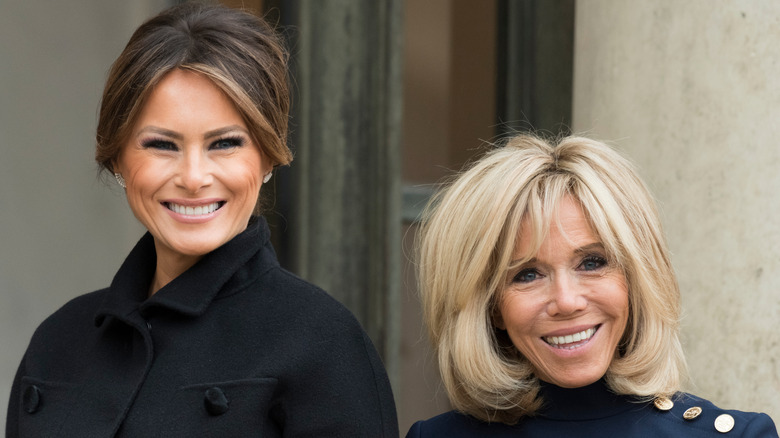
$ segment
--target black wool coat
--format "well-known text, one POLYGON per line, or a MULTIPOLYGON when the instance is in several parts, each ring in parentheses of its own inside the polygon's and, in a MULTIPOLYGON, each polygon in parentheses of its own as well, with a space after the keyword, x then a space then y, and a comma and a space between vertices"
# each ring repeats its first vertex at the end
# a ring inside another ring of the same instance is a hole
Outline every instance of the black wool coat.
POLYGON ((263 218, 258 218, 244 231, 147 299, 147 292, 156 264, 153 237, 147 233, 137 244, 119 270, 109 288, 75 298, 43 322, 35 332, 15 377, 9 403, 6 431, 7 438, 24 437, 398 437, 398 429, 394 401, 385 371, 375 348, 351 313, 326 293, 280 268, 269 240, 269 230, 263 218))

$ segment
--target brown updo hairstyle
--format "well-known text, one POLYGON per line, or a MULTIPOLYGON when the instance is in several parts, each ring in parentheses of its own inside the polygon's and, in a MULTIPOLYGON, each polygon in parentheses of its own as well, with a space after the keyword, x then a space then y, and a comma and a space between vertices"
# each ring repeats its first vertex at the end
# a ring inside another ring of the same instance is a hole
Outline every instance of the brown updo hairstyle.
POLYGON ((287 144, 289 104, 288 54, 280 37, 265 21, 247 12, 218 5, 199 3, 185 3, 169 8, 142 24, 134 33, 123 51, 111 67, 101 101, 96 138, 96 158, 101 170, 114 171, 113 167, 146 101, 154 88, 166 74, 175 69, 185 69, 201 74, 213 81, 233 103, 243 118, 253 138, 274 166, 288 164, 293 158, 287 144))

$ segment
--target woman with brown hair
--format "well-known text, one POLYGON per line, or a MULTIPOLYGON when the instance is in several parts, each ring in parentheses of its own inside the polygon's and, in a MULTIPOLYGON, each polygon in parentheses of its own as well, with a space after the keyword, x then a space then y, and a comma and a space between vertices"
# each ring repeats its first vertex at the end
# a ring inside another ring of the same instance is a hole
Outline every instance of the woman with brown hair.
POLYGON ((287 54, 279 38, 265 22, 250 14, 220 6, 186 3, 162 12, 139 27, 110 71, 101 104, 97 134, 97 161, 103 170, 110 172, 125 192, 133 214, 148 230, 121 266, 109 287, 74 299, 44 321, 36 331, 17 372, 10 398, 6 433, 9 438, 55 436, 181 437, 204 436, 398 436, 395 409, 387 377, 377 352, 355 318, 325 292, 280 268, 270 243, 267 223, 258 213, 258 196, 275 166, 288 164, 293 158, 286 144, 289 105, 287 54))

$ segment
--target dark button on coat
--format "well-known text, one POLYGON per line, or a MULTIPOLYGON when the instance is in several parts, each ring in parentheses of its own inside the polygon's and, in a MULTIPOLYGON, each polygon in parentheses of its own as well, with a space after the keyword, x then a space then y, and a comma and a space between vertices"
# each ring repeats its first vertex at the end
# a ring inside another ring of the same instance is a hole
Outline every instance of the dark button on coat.
POLYGON ((242 233, 207 256, 148 299, 147 292, 156 264, 153 239, 148 233, 137 244, 116 275, 110 287, 72 300, 43 322, 33 336, 13 383, 7 418, 6 437, 183 437, 206 436, 231 437, 248 436, 279 437, 396 437, 398 433, 394 403, 387 376, 374 347, 354 317, 325 292, 278 267, 264 219, 258 218, 242 233))

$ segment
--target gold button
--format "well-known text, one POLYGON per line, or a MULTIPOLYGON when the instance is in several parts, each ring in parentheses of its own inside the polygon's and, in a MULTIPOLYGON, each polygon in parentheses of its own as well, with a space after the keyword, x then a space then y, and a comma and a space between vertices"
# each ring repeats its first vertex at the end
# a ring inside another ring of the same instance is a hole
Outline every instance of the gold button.
POLYGON ((728 414, 722 414, 716 418, 714 423, 716 430, 722 433, 726 433, 732 430, 734 426, 735 422, 734 418, 728 414))
POLYGON ((702 410, 701 408, 696 406, 697 407, 692 407, 685 411, 682 417, 686 420, 692 420, 696 418, 701 414, 702 410))
POLYGON ((656 408, 662 411, 667 411, 671 409, 674 405, 674 404, 669 398, 665 397, 659 397, 655 399, 654 404, 656 408))

